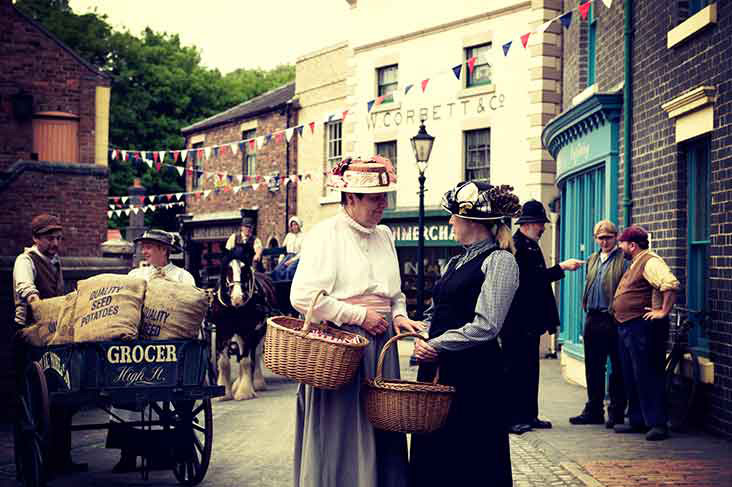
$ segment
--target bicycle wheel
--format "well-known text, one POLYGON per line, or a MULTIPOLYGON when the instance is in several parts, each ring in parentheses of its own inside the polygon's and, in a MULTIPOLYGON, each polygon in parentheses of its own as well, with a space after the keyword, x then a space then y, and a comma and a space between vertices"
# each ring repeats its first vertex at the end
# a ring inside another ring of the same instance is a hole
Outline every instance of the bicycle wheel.
POLYGON ((678 348, 671 351, 665 372, 666 384, 666 396, 669 425, 672 430, 683 430, 687 423, 694 401, 700 380, 700 369, 696 353, 689 349, 678 348), (691 360, 684 360, 687 353, 691 360))

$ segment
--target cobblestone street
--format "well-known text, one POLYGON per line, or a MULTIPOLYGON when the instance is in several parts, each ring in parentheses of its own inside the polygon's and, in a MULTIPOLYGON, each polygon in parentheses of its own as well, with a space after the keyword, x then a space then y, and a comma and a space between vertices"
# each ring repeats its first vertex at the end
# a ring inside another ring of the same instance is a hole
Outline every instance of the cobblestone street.
MULTIPOLYGON (((584 403, 585 389, 566 383, 559 375, 558 360, 542 360, 541 415, 554 422, 554 429, 533 431, 520 436, 510 436, 514 487, 566 486, 571 487, 644 487, 661 486, 728 487, 732 485, 728 442, 698 433, 675 434, 665 442, 646 442, 642 435, 618 435, 602 426, 570 426, 568 417, 578 412, 584 403)), ((268 390, 261 392, 256 400, 241 402, 214 402, 214 449, 208 474, 201 485, 218 487, 251 486, 285 487, 291 485, 295 384, 270 375, 268 390)), ((118 458, 118 451, 104 449, 105 433, 100 430, 74 434, 74 460, 89 463, 91 472, 85 474, 57 479, 48 484, 53 487, 85 485, 151 485, 176 485, 172 472, 162 471, 152 473, 148 482, 143 481, 139 474, 116 475, 109 472, 118 458)), ((15 485, 12 443, 12 436, 7 425, 0 435, 0 486, 15 485)), ((404 378, 414 378, 416 367, 409 367, 410 343, 400 341, 400 353, 404 378)), ((104 416, 89 410, 77 416, 75 422, 105 421, 104 416)), ((490 479, 476 479, 475 486, 490 486, 490 479)))

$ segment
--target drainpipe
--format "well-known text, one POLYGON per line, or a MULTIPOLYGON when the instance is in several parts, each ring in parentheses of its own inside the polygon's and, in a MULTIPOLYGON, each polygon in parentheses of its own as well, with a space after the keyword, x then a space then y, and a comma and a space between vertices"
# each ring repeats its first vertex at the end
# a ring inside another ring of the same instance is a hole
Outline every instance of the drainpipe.
POLYGON ((632 123, 632 72, 631 55, 633 31, 632 28, 633 0, 624 0, 624 86, 623 90, 624 138, 624 189, 623 204, 624 208, 623 219, 623 226, 628 227, 631 223, 631 210, 632 206, 631 191, 631 181, 632 123))
MULTIPOLYGON (((285 230, 284 235, 286 235, 289 230, 288 226, 289 212, 289 198, 290 184, 288 184, 289 180, 285 180, 285 221, 284 219, 285 230)), ((290 154, 290 143, 285 136, 286 148, 286 158, 285 160, 286 164, 284 177, 289 178, 290 154)), ((288 102, 286 105, 287 114, 286 117, 286 128, 290 127, 291 104, 288 102)))

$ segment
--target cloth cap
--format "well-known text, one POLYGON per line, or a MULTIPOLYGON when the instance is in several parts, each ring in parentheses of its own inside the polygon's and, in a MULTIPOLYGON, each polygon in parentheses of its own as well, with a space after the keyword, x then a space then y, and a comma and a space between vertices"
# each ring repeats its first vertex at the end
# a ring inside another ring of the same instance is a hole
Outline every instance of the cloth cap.
POLYGON ((639 226, 633 225, 632 226, 625 228, 618 238, 618 241, 632 242, 639 243, 643 242, 648 243, 648 234, 646 230, 639 226))
POLYGON ((327 181, 327 186, 342 192, 361 193, 379 193, 396 191, 396 174, 393 165, 389 159, 377 155, 366 161, 355 159, 347 158, 335 166, 327 181))
POLYGON ((31 229, 34 236, 45 234, 57 230, 62 230, 63 228, 58 217, 43 213, 45 214, 40 214, 34 217, 31 222, 31 229))
POLYGON ((444 194, 441 205, 447 211, 462 218, 478 220, 497 220, 506 219, 510 222, 510 218, 516 216, 520 208, 518 197, 512 193, 513 187, 507 185, 495 186, 479 181, 466 181, 457 184, 454 188, 444 194))
POLYGON ((133 240, 135 243, 148 241, 164 245, 176 252, 183 251, 176 243, 173 235, 165 231, 158 229, 151 229, 146 231, 145 231, 143 235, 133 240))
POLYGON ((535 200, 531 200, 524 203, 521 214, 516 222, 517 224, 540 223, 551 223, 547 216, 544 206, 540 201, 535 200))

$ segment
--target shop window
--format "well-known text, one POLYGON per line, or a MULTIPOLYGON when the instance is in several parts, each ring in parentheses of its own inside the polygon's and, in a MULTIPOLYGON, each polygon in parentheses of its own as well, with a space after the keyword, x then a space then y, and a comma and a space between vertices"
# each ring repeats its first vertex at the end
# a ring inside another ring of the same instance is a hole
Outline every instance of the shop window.
POLYGON ((679 18, 682 21, 690 17, 704 8, 714 2, 711 0, 683 0, 678 2, 679 18))
POLYGON ((33 115, 33 151, 37 156, 38 160, 58 162, 79 162, 79 141, 78 137, 79 117, 71 113, 57 112, 46 112, 33 115))
MULTIPOLYGON (((325 125, 326 143, 326 165, 325 169, 326 173, 330 173, 335 165, 339 163, 342 159, 342 123, 339 119, 338 121, 330 122, 325 125)), ((335 193, 335 191, 324 188, 325 194, 335 193)))
POLYGON ((464 132, 465 160, 465 180, 474 180, 478 179, 490 182, 490 128, 483 129, 464 132))
MULTIPOLYGON (((398 65, 393 65, 382 67, 377 69, 377 96, 387 96, 394 92, 398 89, 398 65)), ((394 100, 384 100, 384 104, 394 100)))
POLYGON ((194 151, 191 153, 189 153, 189 157, 193 157, 193 169, 194 169, 192 177, 192 188, 195 189, 200 188, 202 185, 201 181, 203 177, 203 157, 199 157, 198 151, 196 149, 203 148, 203 142, 196 142, 198 143, 193 143, 191 147, 194 151))
MULTIPOLYGON (((683 145, 687 168, 688 226, 687 251, 688 255, 686 301, 688 309, 698 310, 703 312, 708 311, 708 271, 709 263, 711 198, 710 181, 710 161, 711 157, 709 137, 705 136, 687 143, 683 145)), ((689 344, 704 351, 708 351, 708 339, 700 316, 689 316, 693 320, 698 320, 689 335, 689 344)))
MULTIPOLYGON (((397 141, 390 141, 388 142, 384 142, 376 143, 375 151, 377 154, 390 159, 396 171, 397 167, 397 141)), ((396 209, 396 191, 391 192, 387 193, 388 197, 388 209, 396 209)))
POLYGON ((466 87, 470 87, 491 84, 491 66, 488 62, 492 46, 490 42, 481 44, 465 48, 465 61, 473 57, 477 57, 471 74, 468 68, 466 79, 466 87))
POLYGON ((242 152, 242 175, 247 176, 256 176, 256 143, 253 150, 248 140, 254 138, 256 134, 256 129, 242 131, 242 140, 245 140, 244 149, 242 152))
POLYGON ((587 86, 590 86, 594 84, 596 79, 596 39, 597 19, 594 13, 594 7, 591 3, 588 14, 588 31, 587 54, 587 86))
POLYGON ((681 43, 695 35, 698 32, 712 25, 717 23, 717 3, 713 0, 682 0, 675 3, 676 7, 672 15, 672 23, 676 26, 667 33, 667 47, 671 48, 681 43))

